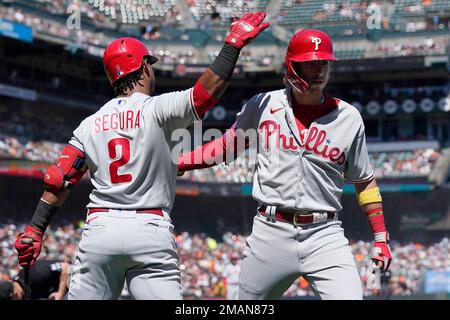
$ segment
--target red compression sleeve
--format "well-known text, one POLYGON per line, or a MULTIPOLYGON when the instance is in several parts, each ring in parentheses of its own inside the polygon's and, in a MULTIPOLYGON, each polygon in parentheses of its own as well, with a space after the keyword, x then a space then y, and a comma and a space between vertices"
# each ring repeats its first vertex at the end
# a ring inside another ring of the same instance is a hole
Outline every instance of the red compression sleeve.
POLYGON ((226 146, 224 142, 224 135, 221 138, 214 140, 191 152, 180 155, 179 159, 178 168, 179 171, 187 171, 211 167, 217 164, 219 164, 225 161, 225 157, 223 156, 226 152, 226 146), (207 148, 212 151, 208 153, 204 153, 207 148))
POLYGON ((369 221, 373 234, 381 232, 386 232, 385 220, 384 219, 383 209, 380 205, 380 207, 366 211, 366 215, 369 221))
POLYGON ((209 95, 207 91, 204 88, 200 81, 201 80, 198 80, 195 85, 193 89, 193 99, 194 107, 196 111, 199 118, 203 118, 206 112, 210 110, 211 108, 215 106, 218 100, 209 95))

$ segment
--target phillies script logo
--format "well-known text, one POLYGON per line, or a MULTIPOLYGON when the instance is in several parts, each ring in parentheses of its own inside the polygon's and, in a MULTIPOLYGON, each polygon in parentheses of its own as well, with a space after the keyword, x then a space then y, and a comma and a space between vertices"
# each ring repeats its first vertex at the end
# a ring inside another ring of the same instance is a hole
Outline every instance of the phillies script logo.
MULTIPOLYGON (((341 152, 339 148, 334 147, 330 148, 328 144, 330 140, 327 138, 326 131, 320 130, 316 127, 312 127, 308 130, 303 130, 301 134, 301 147, 317 155, 336 163, 340 165, 344 164, 346 160, 345 152, 341 152)), ((288 137, 280 132, 280 125, 274 121, 270 120, 265 120, 259 126, 259 130, 264 138, 264 149, 268 151, 273 144, 270 143, 271 136, 275 137, 275 149, 282 149, 287 151, 292 150, 294 151, 300 149, 296 144, 293 136, 288 137)))

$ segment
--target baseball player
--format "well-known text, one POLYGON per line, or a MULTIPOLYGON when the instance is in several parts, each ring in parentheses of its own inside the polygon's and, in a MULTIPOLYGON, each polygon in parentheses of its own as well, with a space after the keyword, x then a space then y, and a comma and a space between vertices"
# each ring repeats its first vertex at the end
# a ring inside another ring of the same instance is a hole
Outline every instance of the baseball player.
MULTIPOLYGON (((67 291, 67 282, 70 272, 70 265, 65 262, 61 262, 53 260, 39 260, 30 271, 30 279, 31 299, 39 299, 62 300, 64 299, 67 291)), ((20 300, 24 299, 24 292, 25 284, 24 271, 22 270, 10 281, 0 281, 0 300, 7 300, 11 299, 16 300, 20 300)))
POLYGON ((238 254, 234 252, 230 254, 230 263, 226 264, 222 272, 222 276, 226 279, 226 300, 238 300, 239 277, 241 271, 241 267, 239 263, 239 259, 238 254))
POLYGON ((245 148, 236 147, 235 141, 247 141, 249 129, 256 131, 257 153, 252 195, 259 204, 253 226, 252 233, 247 240, 240 279, 239 299, 278 299, 299 276, 303 276, 310 284, 316 295, 323 299, 362 299, 362 287, 358 271, 347 240, 337 214, 342 208, 340 201, 345 179, 355 185, 358 201, 367 217, 375 238, 372 259, 380 272, 387 271, 391 261, 391 254, 388 245, 389 238, 384 221, 381 196, 369 160, 366 144, 364 123, 357 109, 342 100, 324 94, 324 89, 329 78, 331 61, 335 60, 331 40, 326 33, 316 30, 301 30, 294 35, 288 46, 285 58, 285 89, 256 95, 244 105, 234 125, 224 136, 180 157, 179 172, 208 167, 223 161, 230 154, 234 157, 245 148), (202 159, 202 163, 194 163, 194 159, 202 159))
POLYGON ((84 120, 74 132, 57 163, 49 168, 44 177, 45 190, 30 223, 16 240, 15 247, 19 254, 19 264, 24 267, 33 265, 40 253, 43 236, 52 216, 63 203, 71 189, 89 168, 94 189, 90 195, 86 222, 69 285, 69 299, 118 299, 126 280, 130 294, 136 299, 181 299, 180 273, 170 217, 170 212, 174 201, 177 166, 172 160, 171 153, 176 143, 171 138, 171 134, 175 129, 188 127, 196 120, 200 120, 209 109, 214 106, 228 85, 241 49, 268 27, 269 23, 263 21, 267 15, 263 12, 245 14, 241 19, 233 22, 222 49, 210 68, 206 70, 193 87, 187 90, 154 96, 155 78, 151 65, 158 61, 141 42, 133 38, 120 38, 110 43, 105 50, 103 60, 106 73, 117 97, 108 102, 97 112, 84 120))

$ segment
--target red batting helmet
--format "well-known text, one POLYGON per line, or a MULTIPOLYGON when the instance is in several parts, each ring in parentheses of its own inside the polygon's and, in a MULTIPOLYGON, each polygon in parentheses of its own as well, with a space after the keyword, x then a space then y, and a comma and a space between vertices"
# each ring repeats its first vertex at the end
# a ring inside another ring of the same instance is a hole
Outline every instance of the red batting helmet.
POLYGON ((145 45, 140 41, 134 38, 128 37, 124 37, 113 41, 107 46, 104 52, 103 59, 104 68, 109 80, 112 84, 117 80, 128 74, 138 70, 141 66, 143 57, 148 57, 151 65, 155 63, 159 60, 155 56, 151 55, 145 45))
POLYGON ((286 77, 289 83, 301 92, 308 88, 309 84, 298 75, 294 67, 292 62, 301 62, 319 60, 337 60, 333 53, 333 47, 332 42, 328 35, 320 30, 310 29, 306 29, 295 33, 289 43, 287 50, 285 59, 286 71, 286 77))

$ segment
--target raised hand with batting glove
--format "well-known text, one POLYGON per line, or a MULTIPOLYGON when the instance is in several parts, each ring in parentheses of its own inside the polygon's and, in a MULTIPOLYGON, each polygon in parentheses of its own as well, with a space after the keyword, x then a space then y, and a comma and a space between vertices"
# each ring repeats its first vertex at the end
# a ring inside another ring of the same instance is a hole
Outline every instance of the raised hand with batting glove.
POLYGON ((244 15, 238 20, 234 20, 231 25, 230 32, 225 39, 225 43, 229 44, 237 48, 242 49, 246 45, 252 42, 256 37, 260 33, 264 30, 269 27, 269 22, 262 23, 266 16, 266 12, 257 12, 255 13, 248 13, 244 15))

